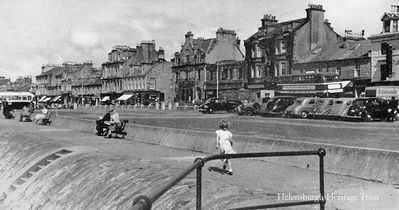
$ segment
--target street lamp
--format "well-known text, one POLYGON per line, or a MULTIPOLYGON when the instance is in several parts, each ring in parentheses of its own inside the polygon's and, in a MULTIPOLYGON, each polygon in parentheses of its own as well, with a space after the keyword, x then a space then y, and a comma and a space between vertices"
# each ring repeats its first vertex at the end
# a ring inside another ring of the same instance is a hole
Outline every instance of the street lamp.
POLYGON ((82 78, 81 85, 81 104, 83 107, 83 83, 84 79, 83 74, 83 70, 82 72, 82 76, 81 80, 82 78))
POLYGON ((217 67, 216 72, 216 97, 218 97, 219 87, 219 66, 218 65, 219 61, 217 61, 216 64, 217 67))

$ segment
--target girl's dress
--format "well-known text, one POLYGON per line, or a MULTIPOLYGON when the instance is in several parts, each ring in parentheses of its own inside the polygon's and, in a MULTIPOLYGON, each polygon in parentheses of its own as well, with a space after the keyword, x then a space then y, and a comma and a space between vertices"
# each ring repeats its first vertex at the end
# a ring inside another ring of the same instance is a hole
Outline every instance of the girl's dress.
POLYGON ((232 134, 230 131, 226 130, 218 130, 216 131, 217 137, 217 142, 219 145, 219 150, 224 154, 232 154, 236 153, 232 147, 230 140, 232 139, 232 134))

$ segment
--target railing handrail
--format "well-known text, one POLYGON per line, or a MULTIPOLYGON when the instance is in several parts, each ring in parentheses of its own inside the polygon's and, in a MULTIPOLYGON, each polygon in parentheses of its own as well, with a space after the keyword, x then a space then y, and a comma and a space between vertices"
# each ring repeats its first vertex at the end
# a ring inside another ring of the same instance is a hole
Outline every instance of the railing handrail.
POLYGON ((318 155, 320 158, 320 200, 311 201, 295 202, 297 203, 275 204, 265 205, 262 207, 273 207, 286 206, 299 205, 320 204, 320 209, 324 209, 325 200, 324 193, 324 169, 323 158, 326 153, 324 149, 320 148, 318 150, 306 151, 298 151, 276 152, 245 153, 227 154, 221 154, 208 156, 204 158, 195 158, 194 163, 177 175, 164 184, 152 191, 147 195, 140 195, 135 198, 133 202, 132 210, 150 210, 154 202, 166 192, 182 180, 192 172, 197 169, 197 206, 198 208, 198 193, 201 193, 198 185, 199 181, 198 180, 201 175, 199 169, 203 167, 205 163, 212 160, 223 159, 237 159, 241 158, 262 157, 290 156, 301 156, 318 155))

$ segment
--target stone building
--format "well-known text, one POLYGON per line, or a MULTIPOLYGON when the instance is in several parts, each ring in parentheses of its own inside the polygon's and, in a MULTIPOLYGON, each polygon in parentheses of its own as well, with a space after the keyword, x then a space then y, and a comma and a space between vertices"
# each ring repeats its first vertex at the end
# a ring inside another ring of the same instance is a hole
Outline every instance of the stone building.
POLYGON ((174 96, 169 94, 173 93, 173 91, 170 87, 171 83, 171 63, 164 60, 164 51, 161 47, 157 52, 155 42, 153 39, 152 41, 142 41, 142 43, 134 48, 127 47, 118 51, 114 49, 109 55, 110 61, 103 64, 103 97, 102 101, 107 101, 108 99, 116 103, 127 104, 132 104, 141 103, 146 105, 155 101, 159 101, 172 100, 174 96))
POLYGON ((325 44, 334 44, 342 41, 342 37, 334 31, 329 22, 323 18, 325 11, 322 5, 314 5, 310 4, 306 11, 306 17, 279 23, 275 16, 269 15, 265 15, 261 21, 262 25, 259 27, 257 32, 247 39, 244 43, 246 51, 246 60, 248 64, 248 89, 251 90, 251 96, 252 100, 259 100, 264 97, 260 94, 262 90, 269 89, 273 90, 275 87, 273 83, 273 77, 278 76, 291 74, 295 62, 297 62, 299 57, 325 44))
POLYGON ((371 49, 371 42, 368 40, 353 41, 350 37, 344 37, 347 38, 345 42, 334 44, 329 44, 318 47, 312 51, 306 53, 299 57, 296 63, 294 63, 292 73, 295 74, 318 73, 329 73, 333 72, 338 74, 341 80, 346 81, 352 81, 345 89, 346 93, 343 93, 343 95, 354 97, 358 97, 365 91, 365 87, 368 86, 371 80, 371 73, 370 69, 371 61, 370 53, 371 49))
POLYGON ((378 88, 373 88, 370 93, 366 93, 366 95, 389 96, 394 96, 399 97, 399 28, 398 24, 399 20, 399 6, 393 5, 391 12, 385 12, 381 18, 382 24, 382 33, 373 35, 369 37, 373 46, 371 57, 371 81, 373 86, 378 86, 378 88))
POLYGON ((238 96, 239 89, 242 88, 245 81, 245 68, 241 67, 246 64, 243 62, 244 58, 243 54, 240 49, 240 42, 234 31, 220 28, 216 31, 216 38, 205 39, 201 38, 194 39, 191 30, 185 36, 185 41, 180 51, 175 53, 173 60, 172 58, 173 65, 172 69, 175 76, 175 81, 176 101, 190 102, 194 100, 204 100, 207 98, 219 96, 227 96, 234 97, 238 96))
POLYGON ((103 72, 102 77, 102 91, 101 98, 102 96, 101 102, 107 102, 114 101, 123 94, 122 84, 123 70, 124 66, 128 60, 133 57, 133 55, 137 53, 137 49, 126 46, 122 46, 118 45, 113 47, 112 51, 108 54, 108 61, 102 64, 102 68, 103 72))

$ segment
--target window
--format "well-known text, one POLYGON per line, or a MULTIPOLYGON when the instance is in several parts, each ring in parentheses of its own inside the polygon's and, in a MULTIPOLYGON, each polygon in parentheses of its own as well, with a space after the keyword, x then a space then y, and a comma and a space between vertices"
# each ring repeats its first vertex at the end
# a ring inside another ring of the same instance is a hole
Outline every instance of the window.
POLYGON ((281 43, 280 41, 280 54, 286 53, 286 44, 283 40, 281 43))
POLYGON ((288 73, 287 70, 287 63, 286 62, 282 62, 280 63, 281 67, 281 75, 286 75, 288 73))
POLYGON ((238 71, 238 79, 242 79, 242 70, 243 72, 242 68, 239 68, 238 71))
POLYGON ((260 46, 259 48, 259 44, 258 43, 255 47, 256 51, 256 56, 257 58, 262 57, 262 52, 260 46))
POLYGON ((254 78, 255 76, 255 72, 254 67, 251 67, 251 78, 254 78))
POLYGON ((393 30, 391 31, 395 32, 398 32, 398 20, 393 20, 393 30))
POLYGON ((361 65, 357 64, 355 66, 354 72, 354 76, 355 78, 360 77, 360 66, 361 65))
POLYGON ((384 21, 384 32, 390 32, 390 20, 386 20, 388 21, 384 21))
POLYGON ((261 67, 257 65, 255 71, 255 76, 256 78, 260 78, 261 76, 261 67))
POLYGON ((336 68, 336 72, 339 76, 340 78, 341 76, 341 67, 340 66, 336 68))

